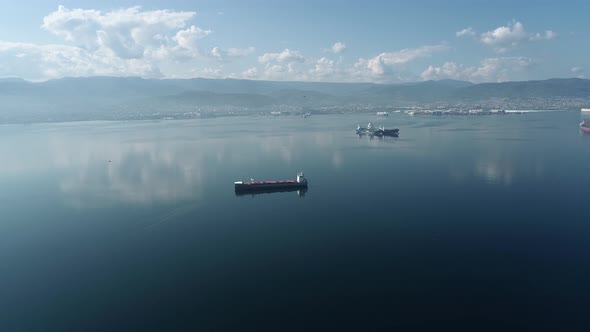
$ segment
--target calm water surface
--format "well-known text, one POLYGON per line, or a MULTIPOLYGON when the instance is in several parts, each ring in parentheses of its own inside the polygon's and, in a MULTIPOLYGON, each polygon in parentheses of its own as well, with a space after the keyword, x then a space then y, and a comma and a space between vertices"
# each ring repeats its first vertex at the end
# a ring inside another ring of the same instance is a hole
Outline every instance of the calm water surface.
POLYGON ((579 112, 555 112, 502 116, 430 117, 395 115, 383 119, 370 115, 315 115, 311 117, 248 117, 182 121, 140 122, 97 122, 0 126, 0 331, 183 330, 207 331, 261 329, 276 330, 360 330, 467 327, 477 330, 519 329, 585 331, 589 323, 590 283, 590 216, 588 209, 588 189, 590 185, 590 137, 578 133, 579 112), (294 178, 298 170, 304 170, 311 185, 303 197, 294 192, 235 196, 232 181, 252 178, 262 180, 294 178), (401 129, 400 138, 355 137, 354 128, 367 122, 401 129))

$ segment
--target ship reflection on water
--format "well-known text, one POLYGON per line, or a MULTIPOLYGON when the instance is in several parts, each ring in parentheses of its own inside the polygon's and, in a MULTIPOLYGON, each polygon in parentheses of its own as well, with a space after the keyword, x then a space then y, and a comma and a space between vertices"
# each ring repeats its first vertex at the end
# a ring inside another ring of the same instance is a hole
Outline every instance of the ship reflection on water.
POLYGON ((280 189, 271 189, 251 191, 235 191, 235 196, 250 196, 254 197, 258 195, 266 194, 281 193, 292 192, 296 192, 297 196, 301 198, 305 197, 305 195, 308 189, 306 188, 284 188, 280 189))
POLYGON ((378 138, 382 140, 386 139, 386 137, 388 137, 399 138, 399 134, 391 135, 377 135, 359 134, 357 132, 356 136, 357 136, 359 140, 364 139, 364 137, 366 137, 370 140, 372 140, 376 138, 378 138))

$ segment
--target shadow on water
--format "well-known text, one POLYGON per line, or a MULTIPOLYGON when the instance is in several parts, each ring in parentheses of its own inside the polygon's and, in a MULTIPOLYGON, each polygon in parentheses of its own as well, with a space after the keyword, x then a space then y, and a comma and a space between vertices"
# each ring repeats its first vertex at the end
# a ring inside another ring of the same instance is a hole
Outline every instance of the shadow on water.
MULTIPOLYGON (((504 137, 500 137, 498 138, 494 138, 494 140, 499 141, 505 141, 518 142, 522 142, 533 141, 533 139, 523 138, 516 138, 504 137)), ((479 138, 475 140, 480 140, 479 138)))
POLYGON ((413 128, 428 128, 437 127, 441 127, 445 125, 445 123, 439 122, 431 122, 429 123, 420 123, 408 126, 408 127, 413 128))
POLYGON ((284 188, 282 189, 272 189, 252 191, 235 191, 235 196, 238 197, 248 196, 255 197, 259 195, 272 194, 291 192, 296 192, 296 195, 301 198, 305 197, 306 192, 307 193, 308 189, 306 188, 284 188))
POLYGON ((437 131, 446 132, 467 132, 478 131, 482 131, 482 129, 480 128, 449 128, 447 129, 440 129, 437 131))
POLYGON ((146 230, 149 229, 155 228, 180 220, 185 216, 195 211, 201 207, 201 203, 188 203, 190 204, 185 204, 171 210, 161 215, 157 216, 155 220, 150 220, 147 222, 143 221, 141 222, 146 230))

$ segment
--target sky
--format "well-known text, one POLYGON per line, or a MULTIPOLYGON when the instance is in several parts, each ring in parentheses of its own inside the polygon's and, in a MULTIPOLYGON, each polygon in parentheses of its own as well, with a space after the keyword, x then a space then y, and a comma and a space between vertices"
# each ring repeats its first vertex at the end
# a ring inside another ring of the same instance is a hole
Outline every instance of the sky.
POLYGON ((366 1, 300 0, 296 1, 222 0, 115 1, 111 0, 55 1, 0 0, 0 77, 16 77, 37 81, 66 77, 95 76, 136 76, 146 78, 192 78, 196 77, 294 81, 355 82, 398 83, 445 79, 467 80, 477 83, 572 77, 590 78, 590 24, 587 19, 590 1, 504 1, 464 0, 448 1, 366 1))

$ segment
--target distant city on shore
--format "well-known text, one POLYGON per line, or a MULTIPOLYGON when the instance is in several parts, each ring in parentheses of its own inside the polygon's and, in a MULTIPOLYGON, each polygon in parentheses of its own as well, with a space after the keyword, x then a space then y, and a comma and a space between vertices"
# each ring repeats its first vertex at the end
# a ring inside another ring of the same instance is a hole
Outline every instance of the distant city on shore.
POLYGON ((268 81, 226 79, 145 79, 133 77, 81 77, 59 79, 42 82, 31 82, 14 78, 0 79, 0 123, 20 123, 107 120, 187 119, 248 115, 289 115, 347 113, 406 113, 410 115, 469 115, 506 114, 513 110, 561 110, 578 109, 590 106, 590 80, 574 78, 513 82, 473 84, 469 82, 452 80, 429 81, 400 84, 301 82, 268 81))

